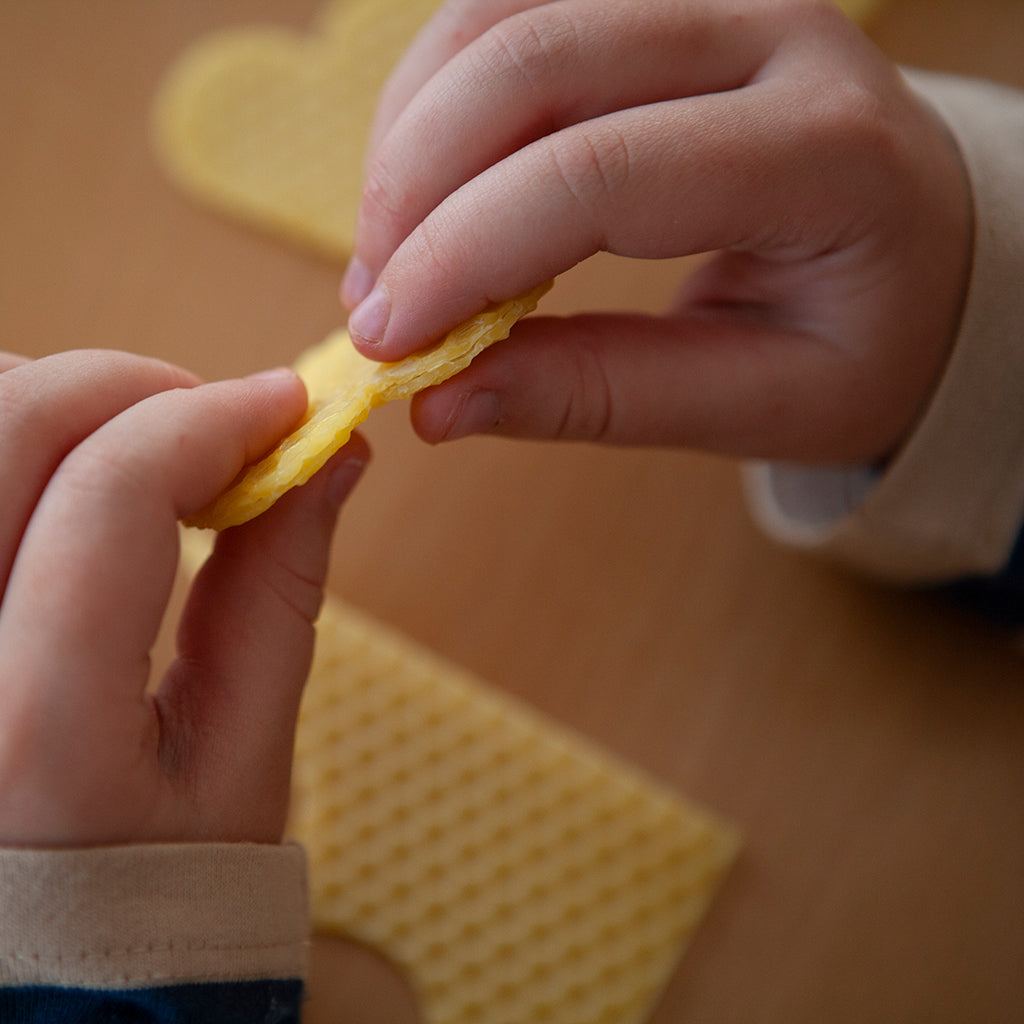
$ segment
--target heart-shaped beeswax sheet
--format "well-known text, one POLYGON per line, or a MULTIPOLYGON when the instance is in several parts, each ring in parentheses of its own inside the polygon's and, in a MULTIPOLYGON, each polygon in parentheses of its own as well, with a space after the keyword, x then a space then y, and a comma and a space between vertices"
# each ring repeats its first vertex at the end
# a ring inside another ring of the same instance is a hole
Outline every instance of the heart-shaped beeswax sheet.
POLYGON ((438 0, 352 0, 328 4, 321 12, 314 32, 305 36, 274 26, 247 26, 211 34, 187 49, 168 73, 156 97, 153 114, 153 136, 156 155, 169 175, 191 194, 232 215, 342 260, 350 250, 360 193, 364 151, 379 91, 401 53, 438 4, 438 0))
MULTIPOLYGON (((336 0, 323 7, 312 32, 305 36, 278 27, 254 26, 228 30, 206 37, 186 51, 170 71, 158 95, 154 111, 154 138, 157 155, 169 174, 187 191, 225 212, 343 261, 351 251, 366 142, 380 88, 407 45, 438 4, 437 0, 336 0)), ((839 4, 850 16, 864 20, 881 5, 882 0, 840 0, 839 4)))

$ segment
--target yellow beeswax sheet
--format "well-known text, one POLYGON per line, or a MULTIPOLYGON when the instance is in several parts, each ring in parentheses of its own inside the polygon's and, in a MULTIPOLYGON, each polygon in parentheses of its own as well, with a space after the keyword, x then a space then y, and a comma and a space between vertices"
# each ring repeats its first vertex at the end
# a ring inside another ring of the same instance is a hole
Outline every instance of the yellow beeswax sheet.
POLYGON ((536 308, 538 301, 551 286, 550 281, 514 299, 493 306, 451 331, 440 343, 395 362, 380 362, 363 357, 355 348, 346 329, 339 329, 301 356, 293 367, 307 386, 308 410, 301 424, 262 459, 247 469, 234 485, 209 506, 188 519, 187 525, 219 530, 248 521, 267 509, 288 490, 304 483, 348 441, 354 428, 366 419, 371 410, 389 401, 404 399, 425 387, 442 382, 466 367, 483 349, 507 336, 516 321, 536 308))
POLYGON ((582 738, 334 598, 328 600, 319 623, 318 647, 298 727, 291 832, 309 851, 313 921, 317 930, 353 937, 382 953, 405 972, 417 995, 425 1024, 640 1024, 651 1012, 739 848, 735 830, 582 738))
POLYGON ((438 4, 436 0, 336 0, 325 5, 312 32, 304 35, 271 25, 255 25, 223 30, 198 40, 181 55, 162 81, 153 108, 153 137, 156 155, 168 174, 190 194, 231 215, 341 260, 350 252, 361 187, 363 157, 378 93, 402 51, 438 4))
MULTIPOLYGON (((269 25, 244 26, 211 34, 190 46, 167 72, 153 106, 154 151, 169 175, 188 193, 225 213, 342 261, 351 252, 367 138, 380 88, 408 43, 438 5, 439 0, 333 0, 325 5, 310 33, 302 34, 269 25)), ((839 5, 857 20, 866 21, 885 0, 840 0, 839 5)))

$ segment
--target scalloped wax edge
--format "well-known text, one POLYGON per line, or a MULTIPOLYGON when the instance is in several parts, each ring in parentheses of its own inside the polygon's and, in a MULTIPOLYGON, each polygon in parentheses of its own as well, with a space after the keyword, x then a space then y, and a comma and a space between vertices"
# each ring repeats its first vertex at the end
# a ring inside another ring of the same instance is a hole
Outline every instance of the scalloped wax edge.
POLYGON ((417 994, 425 1024, 614 1024, 638 1024, 648 1016, 739 849, 738 831, 527 706, 490 688, 405 637, 330 597, 318 623, 318 646, 298 728, 291 832, 309 851, 313 924, 320 931, 343 934, 373 947, 403 969, 417 994))

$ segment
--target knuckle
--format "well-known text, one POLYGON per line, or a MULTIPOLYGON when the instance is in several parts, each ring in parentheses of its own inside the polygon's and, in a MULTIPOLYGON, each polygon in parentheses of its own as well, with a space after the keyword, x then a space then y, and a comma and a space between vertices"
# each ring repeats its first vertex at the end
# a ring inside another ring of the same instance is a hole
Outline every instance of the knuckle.
POLYGON ((849 77, 832 83, 828 89, 819 90, 813 101, 812 129, 816 143, 823 153, 838 155, 847 174, 852 170, 873 169, 873 174, 897 175, 908 162, 909 148, 893 106, 870 83, 849 77))
POLYGON ((147 472, 143 461, 121 449, 112 454, 107 446, 90 437, 67 456, 54 474, 53 481, 59 486, 66 501, 95 507, 132 502, 136 496, 149 493, 153 487, 153 472, 147 472))
POLYGON ((528 9, 498 22, 481 38, 478 50, 481 72, 488 76, 509 75, 518 79, 536 92, 546 93, 545 84, 557 74, 557 69, 572 64, 578 55, 579 41, 574 21, 557 7, 546 5, 541 7, 528 9))
POLYGON ((407 241, 409 262, 417 274, 436 281, 462 280, 467 276, 464 268, 471 265, 471 259, 467 250, 468 236, 461 228, 457 217, 443 204, 420 224, 407 241))
POLYGON ((612 388, 602 360, 592 346, 584 342, 571 348, 568 357, 572 361, 567 373, 571 384, 568 390, 561 418, 555 429, 555 437, 559 439, 573 439, 600 442, 608 440, 611 436, 614 417, 613 412, 612 388))
POLYGON ((628 190, 631 173, 632 158, 628 139, 612 125, 591 123, 574 131, 560 133, 552 138, 550 145, 554 171, 566 192, 571 196, 601 238, 605 235, 605 223, 611 211, 619 204, 621 196, 628 190))
POLYGON ((311 629, 320 611, 323 600, 323 580, 304 575, 293 566, 287 564, 279 559, 265 558, 262 563, 259 576, 267 591, 274 596, 283 608, 295 615, 298 621, 311 629))
POLYGON ((366 222, 376 225, 384 225, 390 232, 396 225, 400 224, 409 205, 409 193, 408 186, 395 176, 390 169, 393 162, 385 151, 374 158, 367 169, 363 186, 362 207, 361 215, 366 222))

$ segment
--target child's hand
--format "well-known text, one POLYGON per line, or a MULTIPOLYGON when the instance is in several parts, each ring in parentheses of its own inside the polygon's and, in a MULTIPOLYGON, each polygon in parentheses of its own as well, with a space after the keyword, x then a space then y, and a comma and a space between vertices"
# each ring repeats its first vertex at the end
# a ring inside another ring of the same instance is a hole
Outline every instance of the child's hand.
POLYGON ((873 460, 890 454, 904 439, 934 388, 959 324, 969 270, 972 226, 969 188, 954 142, 889 61, 829 3, 812 0, 449 0, 400 64, 381 100, 357 234, 356 254, 342 289, 362 351, 381 359, 400 358, 492 300, 516 294, 600 250, 657 259, 711 251, 717 253, 685 286, 676 309, 664 317, 609 315, 527 321, 460 376, 417 397, 415 427, 428 441, 488 430, 514 435, 699 446, 746 456, 823 460, 873 460))
POLYGON ((313 633, 337 508, 368 455, 358 439, 323 472, 256 521, 223 533, 190 595, 179 632, 179 658, 162 681, 150 681, 149 655, 170 595, 178 558, 178 519, 199 509, 227 486, 245 463, 262 453, 293 426, 306 408, 303 384, 291 373, 205 385, 167 364, 111 352, 70 352, 27 363, 0 355, 0 840, 0 845, 77 846, 142 841, 279 841, 284 827, 296 709, 311 657, 313 633))

